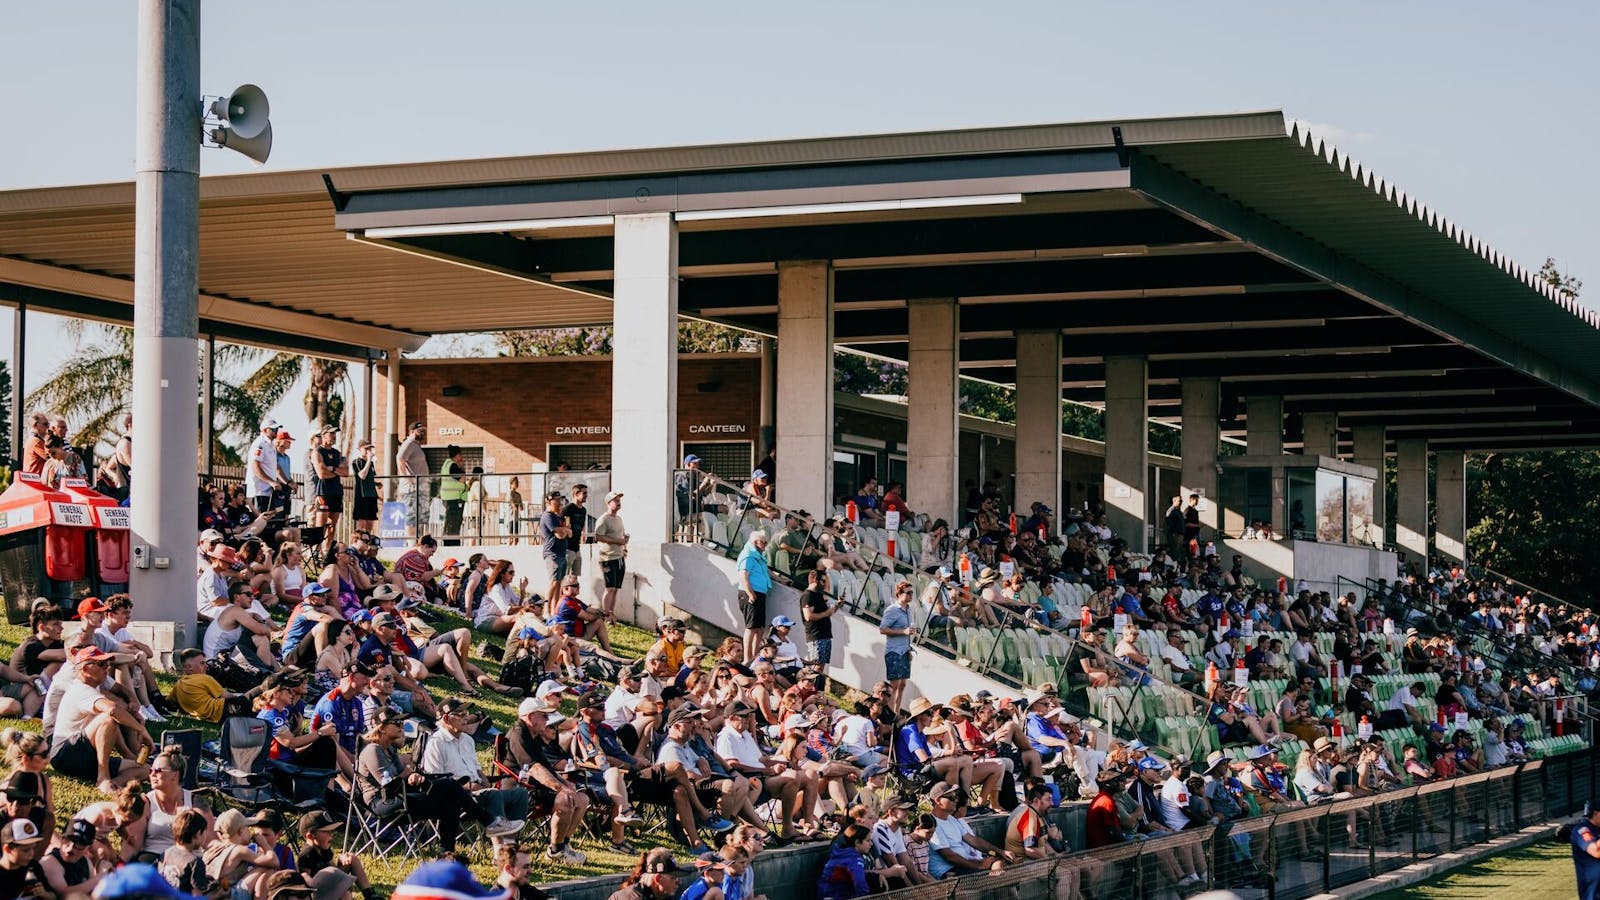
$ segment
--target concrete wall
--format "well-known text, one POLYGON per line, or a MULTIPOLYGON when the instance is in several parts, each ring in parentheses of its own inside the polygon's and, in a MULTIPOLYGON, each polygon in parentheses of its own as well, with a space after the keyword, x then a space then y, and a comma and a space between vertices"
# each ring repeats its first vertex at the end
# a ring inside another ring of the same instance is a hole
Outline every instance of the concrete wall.
MULTIPOLYGON (((763 852, 753 862, 756 893, 772 900, 813 900, 817 896, 816 883, 829 852, 829 843, 819 843, 763 852)), ((603 900, 620 888, 625 876, 617 875, 543 884, 540 888, 561 900, 603 900)), ((1087 803, 1078 802, 1053 810, 1048 815, 1058 825, 1070 847, 1083 847, 1083 829, 1087 803)), ((977 835, 995 844, 1003 844, 1006 817, 997 815, 968 821, 977 835)), ((691 862, 680 848, 676 856, 679 863, 691 862)))
POLYGON ((1312 589, 1334 591, 1338 576, 1357 580, 1382 578, 1393 582, 1397 569, 1396 553, 1350 545, 1285 539, 1273 541, 1229 539, 1218 549, 1226 562, 1234 554, 1242 555, 1246 574, 1264 584, 1272 584, 1279 576, 1286 576, 1293 582, 1304 579, 1312 589))

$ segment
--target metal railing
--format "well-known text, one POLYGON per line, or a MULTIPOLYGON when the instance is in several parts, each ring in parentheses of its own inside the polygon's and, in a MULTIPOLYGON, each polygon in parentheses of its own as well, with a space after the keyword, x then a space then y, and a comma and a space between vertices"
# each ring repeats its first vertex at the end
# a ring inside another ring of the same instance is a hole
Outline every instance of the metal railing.
MULTIPOLYGON (((420 476, 380 476, 375 479, 378 504, 376 532, 387 546, 408 546, 425 534, 431 534, 443 545, 510 545, 540 542, 538 523, 547 493, 557 490, 570 499, 575 485, 584 484, 589 489, 586 507, 590 524, 604 512, 603 496, 610 490, 611 472, 602 470, 566 472, 486 473, 455 478, 436 474, 420 476)), ((293 486, 285 502, 289 519, 312 522, 313 499, 308 495, 304 473, 292 474, 293 486)), ((353 531, 356 494, 355 478, 340 478, 343 508, 333 539, 347 543, 353 531)), ((209 477, 201 476, 201 486, 243 484, 244 473, 242 469, 217 467, 209 477)))
POLYGON ((1465 848, 1575 813, 1589 798, 1600 771, 1600 755, 1588 749, 1437 783, 1417 784, 1377 794, 1281 811, 1067 854, 1014 866, 993 874, 975 874, 877 895, 890 900, 963 900, 994 897, 1040 900, 1064 895, 1073 884, 1102 900, 1141 900, 1175 895, 1177 882, 1197 860, 1204 869, 1204 881, 1192 889, 1229 888, 1273 900, 1293 900, 1331 892, 1419 861, 1465 848))

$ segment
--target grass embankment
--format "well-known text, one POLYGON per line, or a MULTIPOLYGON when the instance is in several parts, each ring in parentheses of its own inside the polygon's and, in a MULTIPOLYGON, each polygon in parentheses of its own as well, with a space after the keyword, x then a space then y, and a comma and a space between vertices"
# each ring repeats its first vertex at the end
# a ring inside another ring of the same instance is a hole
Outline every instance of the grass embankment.
MULTIPOLYGON (((616 873, 630 869, 635 859, 609 850, 609 840, 599 840, 580 830, 574 845, 589 857, 585 865, 576 867, 553 864, 542 855, 549 834, 539 833, 530 825, 521 837, 534 851, 534 879, 536 883, 616 873)), ((52 775, 57 817, 63 826, 78 809, 105 798, 90 784, 63 776, 52 775)), ((651 633, 620 623, 610 629, 615 652, 629 659, 643 657, 653 639, 651 633)), ((413 868, 398 859, 363 858, 370 876, 385 894, 413 868)), ((511 730, 519 699, 488 693, 476 702, 503 732, 511 730)), ((164 723, 152 723, 152 731, 159 744, 160 731, 199 728, 210 738, 216 737, 216 726, 179 715, 164 723)), ((28 636, 26 627, 0 623, 0 650, 7 660, 17 645, 28 636)), ((471 854, 470 865, 480 878, 490 882, 495 875, 484 847, 471 854)), ((453 694, 456 686, 452 679, 433 677, 427 684, 437 700, 453 694)), ((631 835, 630 839, 639 849, 670 843, 666 834, 631 835)), ((0 726, 39 731, 39 721, 0 718, 0 726)), ((445 630, 466 626, 465 620, 447 615, 435 627, 445 630)), ((476 663, 492 674, 499 675, 499 661, 476 659, 476 663)), ((162 692, 170 695, 176 675, 160 674, 162 692)), ((491 751, 486 747, 479 752, 485 772, 491 772, 491 751)), ((576 713, 576 702, 568 697, 562 704, 562 712, 570 716, 576 713)))
POLYGON ((1505 897, 1542 898, 1563 898, 1576 896, 1576 881, 1569 846, 1551 839, 1502 854, 1406 888, 1379 895, 1375 900, 1498 900, 1505 897))

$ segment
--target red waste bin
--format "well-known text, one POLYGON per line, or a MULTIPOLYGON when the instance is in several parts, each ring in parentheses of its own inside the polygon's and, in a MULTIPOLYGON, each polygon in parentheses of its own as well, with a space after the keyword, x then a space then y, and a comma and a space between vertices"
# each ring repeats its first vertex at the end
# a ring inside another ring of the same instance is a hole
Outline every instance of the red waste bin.
POLYGON ((89 537, 91 568, 91 580, 95 582, 95 594, 100 597, 125 592, 130 578, 129 574, 131 538, 131 523, 129 509, 120 505, 116 499, 96 491, 83 479, 63 479, 60 488, 77 502, 88 506, 93 516, 94 527, 89 537))
POLYGON ((4 590, 7 619, 13 624, 27 624, 34 598, 46 596, 66 607, 72 604, 74 589, 88 576, 87 535, 95 523, 90 508, 66 493, 49 488, 38 475, 17 472, 7 490, 0 494, 0 587, 4 590))

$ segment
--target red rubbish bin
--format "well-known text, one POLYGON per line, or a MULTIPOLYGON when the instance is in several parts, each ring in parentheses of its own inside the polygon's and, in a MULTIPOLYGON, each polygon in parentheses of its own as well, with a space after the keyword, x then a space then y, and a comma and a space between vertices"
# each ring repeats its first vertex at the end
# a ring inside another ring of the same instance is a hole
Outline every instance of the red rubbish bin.
POLYGON ((95 522, 90 508, 69 494, 49 488, 36 474, 18 472, 5 492, 0 493, 0 587, 4 592, 7 619, 13 624, 27 624, 35 597, 49 597, 65 607, 71 604, 75 587, 88 576, 87 537, 95 522))
POLYGON ((93 490, 84 479, 64 479, 60 488, 77 502, 88 506, 92 514, 94 527, 90 537, 91 580, 95 582, 95 594, 102 597, 126 591, 130 579, 129 572, 131 552, 131 522, 128 508, 120 505, 114 498, 93 490))

